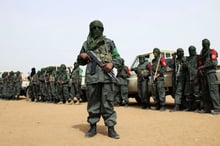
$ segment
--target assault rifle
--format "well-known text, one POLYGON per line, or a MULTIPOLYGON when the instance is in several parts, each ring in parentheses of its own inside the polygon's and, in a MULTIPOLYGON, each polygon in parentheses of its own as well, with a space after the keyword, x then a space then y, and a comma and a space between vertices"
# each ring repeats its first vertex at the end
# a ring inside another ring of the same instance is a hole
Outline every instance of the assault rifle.
MULTIPOLYGON (((105 62, 100 59, 94 52, 90 50, 90 51, 87 52, 87 53, 93 61, 97 64, 102 68, 104 66, 105 62)), ((106 72, 109 77, 114 81, 118 82, 118 80, 115 75, 112 69, 110 72, 106 72)))

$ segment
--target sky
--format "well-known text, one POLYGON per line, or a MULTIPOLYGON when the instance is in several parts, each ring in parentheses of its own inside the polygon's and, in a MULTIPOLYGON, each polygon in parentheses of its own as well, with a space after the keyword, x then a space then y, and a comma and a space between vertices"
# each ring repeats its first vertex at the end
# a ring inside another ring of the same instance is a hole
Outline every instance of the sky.
POLYGON ((78 1, 74 0, 0 0, 0 71, 21 71, 27 75, 33 66, 38 70, 42 67, 53 65, 67 64, 72 67, 81 49, 83 43, 87 38, 89 31, 89 23, 94 20, 99 20, 103 22, 104 26, 104 35, 114 41, 121 57, 125 59, 125 64, 130 66, 136 55, 144 52, 153 50, 155 47, 168 50, 175 50, 183 47, 185 55, 188 55, 188 47, 193 44, 197 49, 198 54, 201 50, 201 43, 204 38, 210 39, 211 44, 211 48, 215 48, 220 55, 220 1, 218 0, 141 0, 111 0, 107 1, 101 0, 82 0, 78 1))

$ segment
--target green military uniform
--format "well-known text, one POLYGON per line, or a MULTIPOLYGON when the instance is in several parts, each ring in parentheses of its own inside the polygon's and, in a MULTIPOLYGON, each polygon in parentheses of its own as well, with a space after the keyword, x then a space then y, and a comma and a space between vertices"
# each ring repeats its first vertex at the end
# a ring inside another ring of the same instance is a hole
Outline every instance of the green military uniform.
POLYGON ((152 74, 151 72, 152 78, 152 96, 154 100, 156 106, 156 110, 159 110, 164 111, 165 109, 166 102, 165 93, 165 89, 164 74, 166 70, 166 62, 164 58, 160 56, 160 50, 158 48, 154 48, 153 52, 155 57, 154 58, 152 61, 152 74))
POLYGON ((47 95, 47 87, 45 75, 46 75, 47 71, 45 68, 42 68, 38 79, 39 79, 39 83, 40 87, 39 85, 40 89, 40 93, 41 99, 39 99, 43 102, 46 101, 47 95))
POLYGON ((197 54, 196 53, 196 48, 194 46, 190 46, 189 49, 189 54, 190 56, 186 58, 186 64, 187 68, 186 81, 185 86, 184 93, 186 100, 186 111, 198 110, 200 107, 200 103, 201 99, 200 94, 200 88, 198 80, 198 58, 199 58, 197 54))
POLYGON ((31 79, 30 82, 30 91, 31 89, 30 94, 31 92, 30 97, 31 101, 36 101, 34 100, 39 101, 39 83, 38 74, 40 73, 36 74, 38 73, 34 73, 30 79, 31 79))
POLYGON ((137 81, 138 95, 141 100, 142 104, 142 108, 145 109, 149 109, 150 107, 150 97, 148 91, 148 84, 149 80, 150 72, 148 69, 148 63, 145 59, 145 56, 140 56, 139 59, 139 63, 138 65, 134 70, 137 75, 137 81))
POLYGON ((14 98, 19 99, 21 89, 22 83, 22 77, 20 72, 18 70, 15 74, 15 86, 14 84, 15 88, 15 95, 16 97, 14 98))
POLYGON ((199 69, 201 74, 202 86, 202 97, 204 104, 204 112, 207 113, 211 113, 212 106, 214 109, 214 114, 220 114, 220 106, 219 91, 219 87, 217 83, 216 69, 218 62, 217 58, 218 56, 217 52, 213 49, 210 49, 210 42, 208 39, 204 39, 202 42, 202 46, 203 46, 200 56, 201 62, 200 63, 199 69))
POLYGON ((90 124, 91 128, 86 134, 87 137, 93 137, 96 133, 96 124, 100 119, 101 115, 103 117, 105 125, 108 126, 108 136, 115 138, 119 138, 118 134, 114 131, 114 126, 116 123, 116 113, 114 110, 114 103, 113 105, 115 95, 114 90, 115 86, 112 80, 106 73, 106 71, 110 71, 112 64, 116 67, 121 63, 119 54, 113 41, 103 36, 104 29, 103 24, 98 19, 90 23, 90 32, 87 39, 84 43, 80 52, 77 62, 81 65, 87 64, 85 76, 86 76, 85 80, 86 86, 86 93, 88 101, 87 110, 89 115, 87 120, 90 124), (97 65, 94 61, 90 61, 87 52, 93 50, 96 55, 104 62, 107 63, 102 68, 97 65))
POLYGON ((12 70, 9 74, 9 76, 8 80, 9 78, 8 83, 8 91, 6 95, 8 99, 15 99, 15 85, 14 87, 15 83, 15 78, 14 73, 12 70))
POLYGON ((50 102, 55 102, 56 103, 57 102, 56 97, 56 91, 55 82, 56 74, 56 70, 55 69, 53 70, 52 71, 49 76, 49 84, 48 93, 50 98, 50 102))
POLYGON ((68 85, 69 81, 69 78, 70 80, 69 76, 66 71, 66 66, 63 64, 61 64, 60 69, 60 71, 57 82, 58 90, 58 92, 60 103, 66 103, 68 101, 69 97, 69 88, 68 90, 69 84, 68 85))
POLYGON ((2 98, 3 94, 3 88, 4 80, 2 76, 2 73, 0 73, 0 98, 2 98))
POLYGON ((174 95, 175 101, 175 105, 173 109, 170 111, 179 111, 181 104, 183 107, 185 103, 184 92, 185 85, 186 79, 187 69, 186 62, 186 58, 184 56, 184 52, 182 48, 178 48, 177 51, 177 57, 175 63, 175 68, 173 76, 174 75, 175 75, 176 81, 174 85, 176 87, 174 95))
POLYGON ((74 68, 71 74, 72 83, 71 88, 71 96, 74 98, 77 98, 75 99, 74 100, 74 103, 78 101, 79 103, 81 99, 81 93, 80 95, 82 76, 82 70, 79 66, 77 62, 74 63, 74 68))
POLYGON ((119 68, 118 69, 117 77, 119 81, 118 80, 117 86, 118 84, 118 92, 116 96, 116 100, 118 106, 119 105, 125 104, 123 105, 128 106, 128 81, 127 79, 130 75, 130 73, 127 66, 124 65, 124 59, 122 62, 122 66, 119 68))

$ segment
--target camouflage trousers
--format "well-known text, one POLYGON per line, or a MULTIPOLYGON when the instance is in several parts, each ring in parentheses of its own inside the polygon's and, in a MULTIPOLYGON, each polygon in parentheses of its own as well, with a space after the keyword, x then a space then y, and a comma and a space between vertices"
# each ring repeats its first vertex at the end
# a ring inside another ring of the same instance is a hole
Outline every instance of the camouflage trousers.
POLYGON ((86 93, 88 102, 87 107, 88 115, 89 113, 87 120, 91 125, 97 123, 100 119, 101 115, 103 117, 105 125, 108 126, 113 126, 116 124, 116 120, 117 116, 115 111, 114 110, 114 98, 115 94, 114 91, 115 85, 111 83, 94 83, 96 84, 91 84, 87 85, 86 93))

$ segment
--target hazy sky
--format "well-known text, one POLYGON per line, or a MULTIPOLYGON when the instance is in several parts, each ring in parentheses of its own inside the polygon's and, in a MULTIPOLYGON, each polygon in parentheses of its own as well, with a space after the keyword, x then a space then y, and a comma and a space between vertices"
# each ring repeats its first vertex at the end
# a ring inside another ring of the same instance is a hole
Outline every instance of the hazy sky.
POLYGON ((104 35, 114 41, 121 55, 125 59, 125 63, 130 66, 136 54, 146 51, 149 51, 156 47, 163 49, 170 49, 175 50, 178 48, 183 48, 188 56, 188 46, 195 45, 199 54, 201 50, 201 43, 202 39, 207 38, 211 41, 211 47, 216 49, 220 53, 220 1, 218 0, 135 0, 111 0, 107 1, 101 0, 82 0, 78 1, 74 0, 0 0, 0 71, 5 70, 18 70, 28 74, 33 66, 38 70, 42 67, 52 65, 59 65, 63 63, 67 65, 73 65, 84 41, 85 41, 89 32, 89 23, 97 18, 102 21, 104 25, 104 35))

